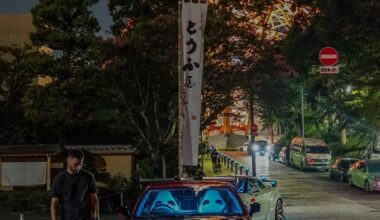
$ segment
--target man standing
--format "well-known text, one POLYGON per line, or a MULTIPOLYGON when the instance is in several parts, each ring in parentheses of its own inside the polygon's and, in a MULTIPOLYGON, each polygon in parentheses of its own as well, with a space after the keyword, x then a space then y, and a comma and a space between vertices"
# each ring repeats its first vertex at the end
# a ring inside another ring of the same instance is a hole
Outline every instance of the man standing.
POLYGON ((60 212, 61 220, 99 220, 99 205, 97 195, 97 190, 93 176, 90 172, 81 169, 82 167, 84 155, 82 151, 78 150, 72 150, 68 152, 67 163, 67 169, 58 174, 54 179, 51 190, 51 220, 58 220, 58 209, 60 205, 60 212))

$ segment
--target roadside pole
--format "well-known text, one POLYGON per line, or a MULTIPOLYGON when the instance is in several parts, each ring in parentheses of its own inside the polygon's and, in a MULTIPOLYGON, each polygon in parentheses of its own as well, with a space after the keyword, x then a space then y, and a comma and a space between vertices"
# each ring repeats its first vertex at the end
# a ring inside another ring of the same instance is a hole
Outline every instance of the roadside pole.
POLYGON ((183 152, 182 133, 183 115, 182 110, 182 99, 183 99, 182 95, 183 89, 183 73, 182 66, 183 59, 182 49, 183 51, 182 44, 182 32, 181 34, 182 26, 181 24, 182 22, 181 18, 182 14, 182 1, 178 0, 178 176, 179 178, 183 176, 183 152))
MULTIPOLYGON (((252 128, 250 131, 251 136, 249 148, 250 150, 252 165, 252 176, 256 177, 256 157, 255 153, 256 153, 254 149, 253 150, 253 145, 255 141, 255 133, 252 128)), ((251 126, 254 125, 254 109, 253 102, 253 98, 250 94, 249 100, 250 116, 250 122, 251 126)))

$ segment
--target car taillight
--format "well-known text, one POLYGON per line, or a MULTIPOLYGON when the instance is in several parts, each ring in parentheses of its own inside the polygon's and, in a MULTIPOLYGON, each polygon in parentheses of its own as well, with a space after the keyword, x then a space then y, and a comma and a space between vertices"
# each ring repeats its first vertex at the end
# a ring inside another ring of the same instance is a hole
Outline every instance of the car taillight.
POLYGON ((250 200, 250 204, 252 204, 256 202, 256 199, 253 197, 251 197, 250 200))
POLYGON ((315 159, 309 158, 307 158, 307 162, 310 163, 316 162, 315 161, 315 159))

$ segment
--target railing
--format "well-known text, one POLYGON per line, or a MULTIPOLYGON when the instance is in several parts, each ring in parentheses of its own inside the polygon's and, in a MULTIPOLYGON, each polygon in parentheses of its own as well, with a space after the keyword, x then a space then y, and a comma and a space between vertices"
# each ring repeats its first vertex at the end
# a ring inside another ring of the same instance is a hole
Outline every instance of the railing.
POLYGON ((246 167, 238 161, 235 160, 229 156, 221 152, 217 151, 218 155, 218 156, 221 160, 221 164, 223 164, 233 172, 236 174, 245 175, 249 175, 253 172, 247 167, 246 167))

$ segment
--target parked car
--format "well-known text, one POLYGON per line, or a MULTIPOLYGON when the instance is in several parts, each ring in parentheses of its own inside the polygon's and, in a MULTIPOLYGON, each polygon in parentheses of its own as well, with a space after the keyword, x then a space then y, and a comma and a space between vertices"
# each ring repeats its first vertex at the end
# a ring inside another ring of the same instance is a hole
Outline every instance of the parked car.
POLYGON ((277 182, 269 179, 265 177, 258 178, 250 176, 242 176, 237 178, 236 184, 236 189, 245 204, 249 207, 249 204, 253 201, 257 202, 260 206, 260 211, 253 213, 252 219, 257 220, 279 220, 284 218, 283 200, 277 188, 277 182))
POLYGON ((366 192, 370 192, 376 190, 376 191, 380 191, 380 160, 360 160, 355 163, 352 166, 349 171, 348 175, 348 179, 349 185, 353 186, 357 186, 365 189, 366 192))
POLYGON ((331 162, 331 154, 329 149, 327 145, 323 140, 310 138, 297 137, 292 140, 290 148, 290 163, 292 167, 298 167, 302 170, 311 168, 319 170, 329 171, 330 166, 331 162))
POLYGON ((237 147, 236 150, 240 152, 244 152, 242 151, 247 152, 248 144, 249 143, 245 143, 242 145, 237 147))
POLYGON ((250 215, 255 211, 259 211, 259 207, 257 203, 249 205, 250 211, 248 211, 232 184, 225 182, 221 182, 197 180, 192 180, 176 181, 164 181, 148 185, 139 198, 131 214, 127 208, 120 208, 118 212, 125 215, 127 219, 250 219, 250 215))
POLYGON ((348 180, 348 176, 347 173, 349 169, 352 165, 358 161, 358 159, 350 158, 339 158, 341 159, 337 159, 333 165, 332 165, 330 170, 329 175, 331 179, 337 179, 341 182, 345 182, 348 180))
POLYGON ((284 164, 289 165, 289 148, 288 146, 284 146, 279 153, 278 158, 279 162, 284 164))
POLYGON ((273 146, 273 148, 269 156, 273 161, 275 161, 279 159, 279 154, 283 147, 284 147, 284 143, 280 143, 276 142, 273 146))

